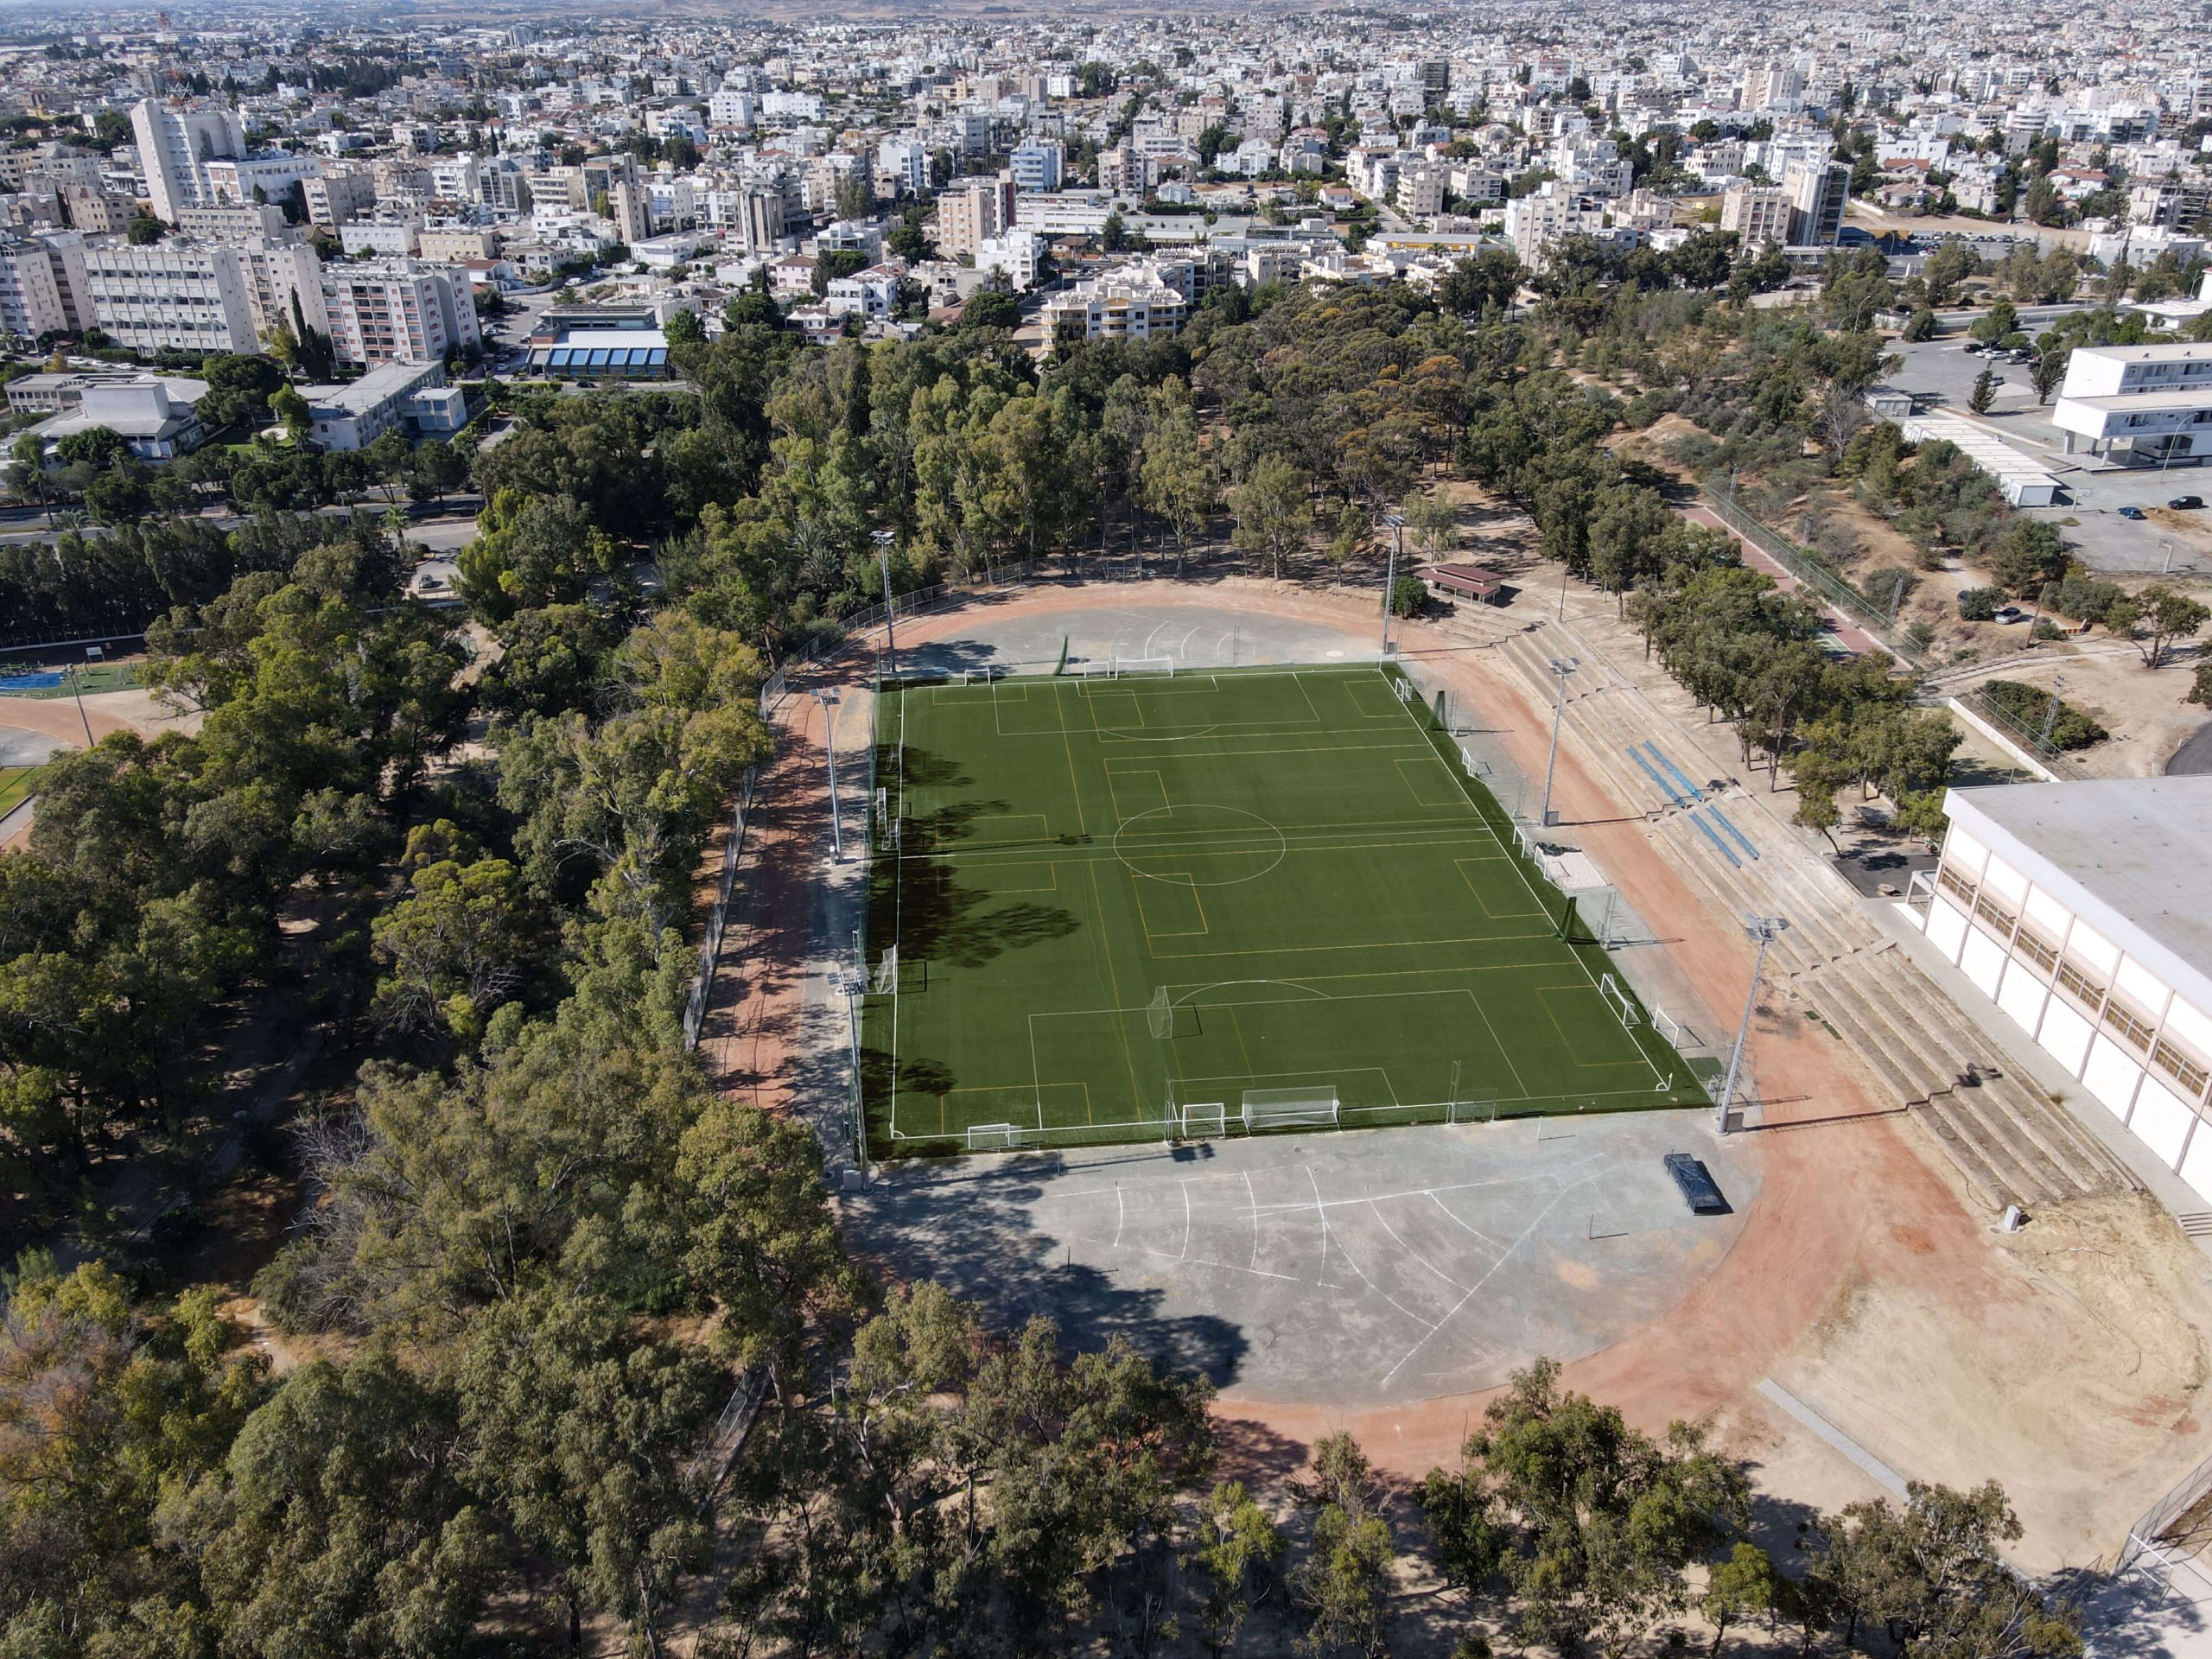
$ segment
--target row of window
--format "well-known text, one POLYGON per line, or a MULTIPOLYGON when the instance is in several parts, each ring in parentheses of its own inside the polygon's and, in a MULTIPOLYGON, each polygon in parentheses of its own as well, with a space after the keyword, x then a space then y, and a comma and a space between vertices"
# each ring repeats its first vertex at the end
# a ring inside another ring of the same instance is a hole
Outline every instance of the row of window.
POLYGON ((2200 1101, 2212 1078, 2212 1066, 2158 1033, 2157 1022, 2120 998, 2101 976, 2060 951, 2056 943, 2031 924, 2025 922, 1948 863, 1938 870, 1937 882, 2001 940, 2009 939, 2015 957, 2034 964, 2088 1015, 2173 1080, 2185 1098, 2200 1101))

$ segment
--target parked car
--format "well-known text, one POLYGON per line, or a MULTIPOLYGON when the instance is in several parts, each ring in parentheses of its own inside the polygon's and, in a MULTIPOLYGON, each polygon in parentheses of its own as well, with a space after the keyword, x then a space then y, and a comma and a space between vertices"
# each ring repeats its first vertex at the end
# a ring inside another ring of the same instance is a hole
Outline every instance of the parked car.
POLYGON ((2124 518, 2134 521, 2143 521, 2146 517, 2142 509, 2133 505, 2124 505, 2117 509, 2118 515, 2124 518))
POLYGON ((2007 625, 2022 620, 2026 613, 2016 607, 2007 606, 1998 607, 1990 619, 1999 625, 2007 625))
POLYGON ((1729 1213, 1730 1207, 1702 1161, 1687 1153, 1672 1153, 1663 1156, 1662 1164, 1675 1183, 1691 1212, 1700 1215, 1729 1213))
POLYGON ((2167 504, 2169 509, 2188 511, 2202 509, 2204 505, 2204 499, 2197 494, 2184 494, 2170 499, 2167 504))

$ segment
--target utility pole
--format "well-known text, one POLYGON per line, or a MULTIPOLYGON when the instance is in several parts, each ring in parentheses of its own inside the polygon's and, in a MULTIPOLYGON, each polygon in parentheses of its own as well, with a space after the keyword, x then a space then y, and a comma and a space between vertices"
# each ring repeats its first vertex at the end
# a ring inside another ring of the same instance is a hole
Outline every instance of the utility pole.
POLYGON ((861 1185, 868 1185, 868 1174, 860 1041, 859 1000, 868 985, 864 967, 855 967, 841 976, 841 988, 845 993, 849 1018, 849 1041, 852 1069, 850 1128, 861 1185))
POLYGON ((1382 645, 1383 654, 1388 655, 1390 648, 1390 630, 1394 609, 1395 572, 1402 550, 1402 531, 1405 521, 1402 512, 1390 510, 1383 515, 1385 524, 1393 531, 1393 546, 1388 565, 1384 598, 1382 645))
POLYGON ((893 606, 889 558, 894 538, 893 531, 879 530, 871 533, 878 552, 881 570, 884 595, 887 652, 891 677, 896 679, 898 673, 893 613, 893 606))
POLYGON ((2040 747, 2047 753, 2050 751, 2052 736, 2058 711, 2061 706, 2060 694, 2065 683, 2063 675, 2054 677, 2040 738, 2040 747))
POLYGON ((828 765, 829 791, 833 830, 833 862, 843 862, 841 812, 837 791, 834 742, 834 713, 838 696, 835 687, 818 690, 814 694, 821 703, 824 717, 824 741, 828 765))
POLYGON ((1724 1135, 1729 1132, 1729 1116, 1762 976, 1764 957, 1770 945, 1789 925, 1786 918, 1755 916, 1745 918, 1745 934, 1758 944, 1755 963, 1729 1065, 1717 1105, 1716 1133, 1724 1135))
POLYGON ((1558 677, 1558 683, 1540 815, 1540 827, 1549 827, 1554 822, 1551 798, 1567 677, 1579 668, 1579 658, 1553 658, 1550 666, 1558 677))

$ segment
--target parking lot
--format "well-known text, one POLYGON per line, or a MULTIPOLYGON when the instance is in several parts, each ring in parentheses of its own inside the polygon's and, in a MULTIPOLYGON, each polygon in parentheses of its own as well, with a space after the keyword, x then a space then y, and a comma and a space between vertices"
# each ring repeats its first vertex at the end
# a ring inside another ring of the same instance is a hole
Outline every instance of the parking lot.
MULTIPOLYGON (((2189 574, 2212 570, 2212 512, 2168 511, 2169 500, 2192 494, 2212 499, 2212 474, 2196 465, 2162 470, 2110 467, 2088 454, 2066 454, 2063 434, 2050 423, 2050 408, 2037 401, 2027 364, 1996 359, 1966 350, 1967 314, 1946 314, 1944 334, 1921 343, 1892 342, 1891 350, 1902 361, 1886 384, 1963 417, 1973 418, 1967 405, 1975 380, 1986 367, 2001 378, 1993 406, 1981 421, 1993 435, 2029 456, 2059 480, 2065 493, 2059 506, 2031 510, 2031 516, 2058 524, 2067 543, 2091 568, 2109 572, 2189 574), (2144 518, 2122 517, 2121 508, 2132 508, 2144 518)), ((2023 308, 2023 330, 2033 334, 2073 307, 2023 308)))

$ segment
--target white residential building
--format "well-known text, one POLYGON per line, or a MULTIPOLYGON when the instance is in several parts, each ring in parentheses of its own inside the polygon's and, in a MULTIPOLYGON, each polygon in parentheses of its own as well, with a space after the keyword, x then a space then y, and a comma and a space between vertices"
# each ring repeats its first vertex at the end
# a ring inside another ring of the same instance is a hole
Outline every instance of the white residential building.
POLYGON ((1015 289, 1027 289, 1036 285, 1046 250, 1045 239, 1034 232, 1010 227, 995 237, 985 238, 975 250, 974 261, 976 269, 1001 272, 1015 289))
POLYGON ((320 275, 322 304, 337 362, 346 368, 381 364, 442 362, 453 352, 480 349, 481 339, 471 283, 466 269, 397 258, 378 263, 325 266, 320 275))
POLYGON ((1505 233, 1521 263, 1535 270, 1546 268, 1550 245, 1572 236, 1598 234, 1605 227, 1603 201, 1560 188, 1555 181, 1544 183, 1533 194, 1508 201, 1505 209, 1505 233))
POLYGON ((203 166, 213 159, 240 157, 247 154, 243 124, 237 112, 220 107, 173 108, 149 98, 132 107, 132 130, 154 216, 173 224, 180 207, 201 205, 207 197, 203 166))
POLYGON ((1065 332, 1086 340, 1109 339, 1141 340, 1179 332, 1189 315, 1189 302, 1179 292, 1138 272, 1109 272, 1078 283, 1047 301, 1043 310, 1048 334, 1056 339, 1065 332))
POLYGON ((1033 140, 1013 149, 1009 158, 1009 170, 1018 190, 1033 194, 1059 190, 1064 177, 1065 148, 1058 140, 1033 140))
POLYGON ((122 245, 86 248, 84 253, 86 289, 97 325, 122 346, 148 354, 165 350, 250 354, 261 349, 250 304, 245 253, 236 248, 175 239, 141 247, 122 245))
POLYGON ((62 285, 66 278, 48 245, 37 238, 0 243, 0 331, 35 339, 42 334, 74 332, 75 327, 62 285))

